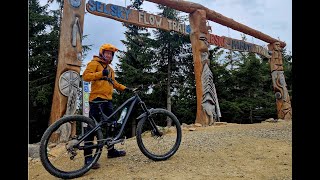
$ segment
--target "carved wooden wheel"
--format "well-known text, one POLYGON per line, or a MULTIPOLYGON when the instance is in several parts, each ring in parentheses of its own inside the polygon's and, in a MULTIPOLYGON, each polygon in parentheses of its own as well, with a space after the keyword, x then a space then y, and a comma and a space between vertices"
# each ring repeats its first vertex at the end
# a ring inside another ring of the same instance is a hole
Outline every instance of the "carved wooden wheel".
POLYGON ((69 95, 71 92, 72 88, 74 88, 74 90, 77 90, 79 86, 80 80, 80 76, 77 72, 72 70, 69 70, 61 74, 59 81, 59 89, 61 93, 65 96, 69 96, 69 95))

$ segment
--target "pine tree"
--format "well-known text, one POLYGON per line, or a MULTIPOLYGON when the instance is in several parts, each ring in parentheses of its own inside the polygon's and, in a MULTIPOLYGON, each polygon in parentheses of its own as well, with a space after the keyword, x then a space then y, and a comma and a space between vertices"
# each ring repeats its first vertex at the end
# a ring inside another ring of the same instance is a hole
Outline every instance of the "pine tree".
POLYGON ((59 33, 59 28, 58 23, 59 15, 58 11, 53 11, 50 14, 47 9, 49 5, 41 6, 40 5, 38 0, 29 0, 29 111, 30 143, 40 141, 41 136, 48 124, 49 117, 51 108, 54 85, 58 55, 59 33))
MULTIPOLYGON (((149 86, 148 85, 156 83, 156 78, 154 75, 154 70, 152 66, 155 52, 152 48, 154 41, 150 38, 151 34, 147 30, 146 28, 141 27, 124 23, 123 25, 127 27, 125 34, 126 39, 121 41, 126 47, 126 51, 119 51, 120 55, 117 57, 120 59, 120 63, 116 66, 115 70, 117 77, 117 81, 129 87, 136 87, 139 85, 149 86)), ((128 99, 132 94, 119 93, 114 95, 115 108, 120 105, 128 99)), ((128 125, 132 127, 131 130, 127 130, 126 135, 130 137, 135 136, 135 132, 136 124, 135 118, 132 118, 128 125)), ((145 89, 145 93, 140 94, 141 98, 145 101, 147 105, 151 104, 146 97, 151 95, 147 94, 148 89, 145 89)), ((134 111, 131 117, 137 117, 139 112, 140 111, 134 111)), ((133 8, 140 9, 140 5, 134 3, 133 8)))
MULTIPOLYGON (((172 111, 173 102, 172 95, 177 94, 177 90, 181 84, 184 80, 183 77, 185 77, 181 73, 184 63, 185 58, 181 58, 182 53, 186 45, 190 43, 189 37, 172 31, 170 32, 158 29, 154 31, 155 38, 157 42, 155 48, 157 51, 157 62, 155 66, 157 70, 156 73, 160 83, 160 88, 156 89, 156 93, 163 95, 161 96, 166 98, 165 106, 167 110, 172 111)), ((175 10, 158 4, 158 8, 163 11, 159 15, 163 17, 177 21, 181 23, 179 12, 175 10)), ((169 119, 167 125, 171 127, 171 122, 169 119)))
POLYGON ((240 65, 238 70, 233 72, 232 75, 234 80, 233 85, 231 92, 233 99, 227 98, 227 104, 231 109, 233 113, 231 116, 232 121, 240 123, 253 123, 260 120, 264 118, 274 117, 276 111, 275 110, 274 98, 272 97, 272 93, 265 88, 271 85, 271 79, 269 70, 267 64, 259 58, 253 53, 248 53, 247 55, 242 57, 243 63, 240 65))
POLYGON ((176 92, 173 96, 174 105, 172 111, 177 117, 181 123, 191 124, 194 123, 194 120, 196 116, 196 110, 197 106, 196 101, 196 86, 194 71, 194 67, 192 51, 191 44, 189 40, 190 45, 189 43, 183 46, 183 50, 184 49, 180 55, 181 60, 181 64, 179 66, 179 72, 180 76, 179 84, 176 88, 176 92))

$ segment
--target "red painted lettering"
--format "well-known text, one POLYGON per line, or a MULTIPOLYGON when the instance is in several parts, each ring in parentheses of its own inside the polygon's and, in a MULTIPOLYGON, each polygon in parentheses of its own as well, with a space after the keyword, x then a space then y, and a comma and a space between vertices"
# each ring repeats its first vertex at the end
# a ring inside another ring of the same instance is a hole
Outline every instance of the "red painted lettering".
POLYGON ((224 38, 223 37, 219 37, 218 44, 218 46, 223 47, 224 47, 225 41, 224 43, 224 38))

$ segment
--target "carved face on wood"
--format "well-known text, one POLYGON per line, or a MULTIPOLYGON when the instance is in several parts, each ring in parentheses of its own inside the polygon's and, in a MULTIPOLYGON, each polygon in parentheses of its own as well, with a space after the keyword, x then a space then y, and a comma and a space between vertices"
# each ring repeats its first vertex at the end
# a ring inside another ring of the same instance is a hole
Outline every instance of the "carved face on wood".
POLYGON ((281 51, 280 42, 276 42, 274 43, 268 44, 268 49, 271 51, 281 51))
POLYGON ((281 49, 280 44, 280 42, 275 42, 273 48, 273 50, 278 51, 282 50, 281 49))

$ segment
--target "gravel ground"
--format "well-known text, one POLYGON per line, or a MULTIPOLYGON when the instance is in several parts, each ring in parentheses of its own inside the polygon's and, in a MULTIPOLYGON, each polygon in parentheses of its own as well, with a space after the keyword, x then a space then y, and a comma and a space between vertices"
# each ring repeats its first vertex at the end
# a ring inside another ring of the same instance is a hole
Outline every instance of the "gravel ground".
MULTIPOLYGON (((104 150, 99 161, 101 168, 96 170, 91 170, 81 177, 76 179, 92 179, 96 180, 109 179, 128 179, 132 180, 157 179, 213 179, 217 180, 222 179, 236 179, 283 180, 292 179, 292 121, 279 121, 277 122, 266 122, 254 124, 236 124, 228 123, 224 125, 204 127, 196 127, 196 130, 190 132, 185 126, 183 129, 183 135, 180 147, 176 154, 169 159, 165 161, 156 162, 149 159, 142 154, 137 146, 135 138, 131 138, 126 141, 124 145, 116 145, 117 149, 123 149, 127 151, 127 156, 111 159, 106 158, 106 150, 104 150)), ((42 180, 58 179, 50 174, 44 169, 39 160, 39 159, 29 159, 29 179, 42 180)))

